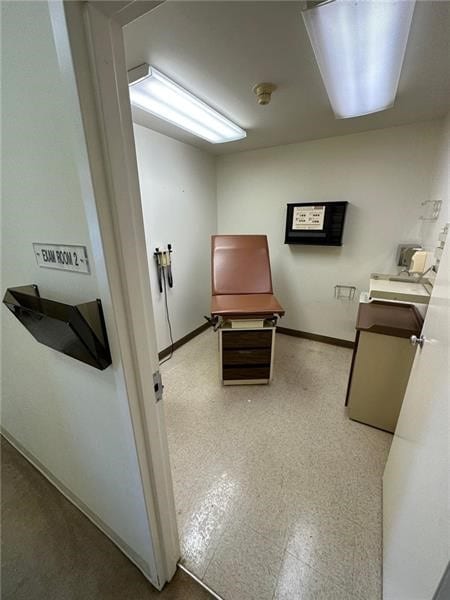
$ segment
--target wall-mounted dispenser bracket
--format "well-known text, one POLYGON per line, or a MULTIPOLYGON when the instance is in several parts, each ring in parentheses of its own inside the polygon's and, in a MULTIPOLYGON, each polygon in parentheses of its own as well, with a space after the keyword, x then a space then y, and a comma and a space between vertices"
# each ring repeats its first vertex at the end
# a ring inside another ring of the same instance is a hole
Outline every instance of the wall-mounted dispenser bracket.
POLYGON ((336 284, 334 287, 334 298, 349 301, 353 301, 355 297, 356 287, 351 285, 336 284))
POLYGON ((38 342, 103 371, 112 363, 101 302, 99 299, 78 305, 70 305, 40 297, 37 285, 7 288, 3 302, 38 342))
POLYGON ((439 216, 442 205, 442 201, 438 200, 428 200, 421 203, 424 208, 424 214, 418 218, 423 221, 427 221, 432 222, 437 220, 439 216))

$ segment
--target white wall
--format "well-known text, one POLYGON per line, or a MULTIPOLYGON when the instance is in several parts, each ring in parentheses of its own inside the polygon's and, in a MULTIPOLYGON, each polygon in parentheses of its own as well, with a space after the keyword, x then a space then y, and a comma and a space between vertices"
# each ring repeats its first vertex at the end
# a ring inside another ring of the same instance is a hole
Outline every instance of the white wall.
POLYGON ((172 264, 174 287, 168 290, 168 299, 174 342, 206 322, 202 316, 210 314, 210 236, 216 232, 217 217, 215 166, 214 157, 198 149, 155 132, 135 124, 135 139, 152 289, 159 351, 171 345, 165 316, 164 297, 159 291, 157 276, 153 254, 155 247, 166 248, 168 243, 173 245, 172 264))
POLYGON ((77 171, 76 157, 71 146, 73 119, 67 109, 54 46, 47 2, 2 2, 3 80, 3 141, 2 238, 3 248, 2 293, 6 287, 37 283, 42 296, 69 303, 76 303, 101 298, 106 312, 106 321, 113 357, 113 365, 102 372, 37 343, 6 308, 2 306, 2 427, 103 524, 150 576, 154 570, 154 560, 135 447, 108 289, 103 287, 95 266, 104 264, 101 252, 94 257, 77 171), (89 275, 37 268, 31 242, 78 244, 87 245, 92 271, 89 275))
POLYGON ((433 201, 437 200, 442 202, 440 213, 438 219, 432 222, 425 221, 422 223, 421 240, 424 247, 428 250, 433 251, 437 245, 438 237, 439 233, 444 225, 450 222, 450 190, 449 186, 450 176, 450 111, 443 123, 442 129, 439 136, 437 157, 432 172, 431 190, 428 199, 433 201))
POLYGON ((429 197, 433 161, 442 121, 434 121, 358 134, 272 148, 225 156, 218 159, 217 189, 219 233, 259 233, 268 235, 275 292, 287 312, 280 325, 304 331, 349 340, 353 340, 359 290, 367 290, 370 272, 393 272, 397 243, 420 240, 420 203, 429 197), (349 201, 342 247, 315 247, 284 245, 286 203, 334 201, 349 201), (334 284, 356 285, 358 292, 354 303, 334 300, 334 284))

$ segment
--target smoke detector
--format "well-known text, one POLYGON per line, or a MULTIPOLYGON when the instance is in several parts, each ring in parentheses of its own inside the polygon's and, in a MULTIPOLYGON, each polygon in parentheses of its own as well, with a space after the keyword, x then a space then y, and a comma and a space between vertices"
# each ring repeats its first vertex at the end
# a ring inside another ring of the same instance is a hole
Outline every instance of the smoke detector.
POLYGON ((276 85, 271 83, 262 83, 258 84, 253 87, 253 91, 257 98, 257 102, 261 105, 266 105, 270 103, 271 97, 272 92, 276 89, 276 85))

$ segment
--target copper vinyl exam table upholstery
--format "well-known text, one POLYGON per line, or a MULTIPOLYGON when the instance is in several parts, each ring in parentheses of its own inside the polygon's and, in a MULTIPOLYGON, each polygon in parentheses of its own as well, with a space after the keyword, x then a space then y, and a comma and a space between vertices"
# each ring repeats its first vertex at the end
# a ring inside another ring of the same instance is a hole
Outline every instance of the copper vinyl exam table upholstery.
POLYGON ((272 376, 274 341, 276 319, 285 314, 283 309, 273 294, 267 237, 263 235, 212 235, 212 298, 211 315, 220 322, 219 337, 221 380, 225 385, 251 383, 269 383, 272 376))
POLYGON ((212 300, 211 313, 220 317, 245 316, 261 316, 284 315, 283 309, 273 294, 269 254, 267 239, 266 235, 217 235, 212 237, 212 300))

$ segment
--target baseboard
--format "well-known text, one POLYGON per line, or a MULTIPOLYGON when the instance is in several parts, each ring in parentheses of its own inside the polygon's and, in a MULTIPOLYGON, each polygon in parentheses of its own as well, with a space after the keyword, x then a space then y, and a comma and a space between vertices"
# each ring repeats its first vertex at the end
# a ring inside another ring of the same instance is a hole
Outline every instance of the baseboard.
MULTIPOLYGON (((346 340, 302 331, 283 327, 277 326, 276 331, 279 333, 290 336, 307 339, 324 343, 352 349, 354 348, 354 341, 346 340)), ((210 327, 210 323, 205 323, 180 339, 174 343, 173 348, 174 351, 182 346, 206 330, 210 327)), ((170 346, 159 352, 159 358, 160 360, 169 355, 171 351, 171 347, 170 346)))
POLYGON ((217 600, 225 600, 215 592, 205 583, 199 578, 180 562, 177 565, 179 569, 180 569, 184 572, 195 581, 204 589, 211 595, 211 597, 216 599, 217 600))
MULTIPOLYGON (((210 323, 204 323, 199 327, 194 330, 181 338, 173 344, 173 350, 176 350, 200 334, 205 331, 210 327, 210 323)), ((171 353, 172 347, 170 346, 160 351, 158 355, 160 360, 167 356, 171 353)))
POLYGON ((277 326, 276 331, 285 335, 312 340, 324 343, 342 347, 350 348, 354 348, 354 342, 352 341, 310 333, 288 328, 277 326))
POLYGON ((3 427, 0 427, 0 434, 36 469, 69 501, 79 510, 105 535, 115 544, 118 548, 142 573, 145 577, 157 590, 161 588, 152 579, 146 564, 136 552, 78 497, 57 478, 33 455, 3 427))

